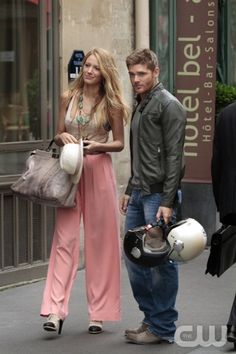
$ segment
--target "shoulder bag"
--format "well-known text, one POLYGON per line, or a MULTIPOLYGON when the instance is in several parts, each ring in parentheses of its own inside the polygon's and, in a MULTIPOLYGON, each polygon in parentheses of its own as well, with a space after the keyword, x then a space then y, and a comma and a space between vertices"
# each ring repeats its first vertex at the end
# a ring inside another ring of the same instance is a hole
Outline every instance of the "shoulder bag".
POLYGON ((54 207, 74 207, 76 204, 75 199, 77 188, 77 184, 73 183, 73 177, 64 171, 60 166, 59 154, 54 152, 56 150, 51 148, 54 141, 53 139, 46 150, 41 150, 37 149, 31 152, 30 156, 26 159, 26 168, 24 172, 17 181, 12 184, 11 187, 13 193, 22 198, 24 198, 36 203, 54 207))

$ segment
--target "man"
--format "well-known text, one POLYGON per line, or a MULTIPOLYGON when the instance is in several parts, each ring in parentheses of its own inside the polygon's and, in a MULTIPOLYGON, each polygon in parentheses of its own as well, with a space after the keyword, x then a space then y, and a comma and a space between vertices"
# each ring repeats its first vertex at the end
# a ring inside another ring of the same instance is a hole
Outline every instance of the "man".
MULTIPOLYGON (((223 109, 217 119, 214 136, 213 149, 212 164, 211 166, 213 191, 216 205, 222 224, 229 225, 236 225, 236 145, 235 141, 236 137, 236 101, 223 109)), ((236 294, 234 299, 227 325, 227 340, 234 343, 236 349, 236 294)))
MULTIPOLYGON (((131 152, 131 177, 124 195, 120 200, 120 210, 122 214, 126 214, 125 232, 133 228, 154 222, 162 218, 166 224, 175 220, 175 205, 177 201, 177 193, 182 175, 182 160, 184 139, 185 135, 186 115, 184 108, 176 98, 164 88, 158 79, 159 75, 158 59, 154 52, 148 49, 137 49, 127 57, 126 62, 132 86, 137 96, 137 106, 133 113, 131 124, 130 144, 131 152)), ((159 343, 163 341, 173 342, 176 328, 177 312, 175 308, 176 297, 178 288, 178 274, 177 265, 173 262, 167 261, 158 267, 147 268, 133 263, 125 257, 126 264, 134 297, 144 315, 143 321, 138 328, 126 330, 126 338, 131 342, 139 344, 159 343)))

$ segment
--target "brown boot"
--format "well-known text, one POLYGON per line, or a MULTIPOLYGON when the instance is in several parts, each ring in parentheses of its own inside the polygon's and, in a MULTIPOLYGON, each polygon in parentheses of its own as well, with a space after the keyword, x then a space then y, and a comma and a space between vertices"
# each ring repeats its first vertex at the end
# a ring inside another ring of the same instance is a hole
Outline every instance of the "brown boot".
POLYGON ((126 329, 125 332, 126 337, 129 333, 138 334, 145 331, 148 327, 148 325, 147 324, 142 322, 139 327, 138 327, 134 329, 126 329))
POLYGON ((128 333, 126 338, 127 338, 128 341, 137 344, 158 344, 164 342, 168 343, 172 343, 146 330, 140 333, 128 333))

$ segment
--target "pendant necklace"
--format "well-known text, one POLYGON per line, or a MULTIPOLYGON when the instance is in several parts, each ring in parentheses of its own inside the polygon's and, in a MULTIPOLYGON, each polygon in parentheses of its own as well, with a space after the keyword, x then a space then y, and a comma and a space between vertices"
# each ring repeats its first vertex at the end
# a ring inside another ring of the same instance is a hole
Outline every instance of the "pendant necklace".
POLYGON ((78 114, 76 118, 77 123, 81 126, 84 126, 89 123, 90 119, 90 114, 86 114, 88 115, 82 113, 83 109, 83 94, 80 94, 79 98, 78 109, 79 107, 78 112, 78 114))

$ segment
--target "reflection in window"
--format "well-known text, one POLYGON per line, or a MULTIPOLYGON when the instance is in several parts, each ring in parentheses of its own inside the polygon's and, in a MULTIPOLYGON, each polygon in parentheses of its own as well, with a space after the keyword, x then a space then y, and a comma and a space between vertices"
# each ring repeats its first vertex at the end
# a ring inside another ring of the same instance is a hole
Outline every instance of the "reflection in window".
MULTIPOLYGON (((23 142, 36 142, 43 140, 43 143, 52 138, 54 129, 53 117, 52 112, 57 103, 56 99, 53 101, 55 87, 53 85, 54 80, 52 67, 53 63, 54 33, 58 30, 57 25, 52 28, 52 0, 0 0, 0 71, 1 75, 0 86, 0 177, 22 173, 22 166, 24 166, 25 158, 32 147, 23 142), (14 144, 21 141, 22 144, 14 144), (12 143, 14 148, 12 151, 12 143), (8 152, 8 144, 10 147, 8 152)), ((53 4, 55 12, 57 13, 57 1, 55 0, 53 4)), ((54 22, 57 24, 57 17, 54 22)))
POLYGON ((27 1, 1 0, 0 7, 1 18, 0 21, 0 69, 1 73, 0 90, 0 121, 1 127, 0 142, 10 142, 28 140, 40 139, 39 90, 39 82, 38 78, 39 64, 39 7, 36 1, 27 1))
POLYGON ((171 6, 171 0, 149 0, 150 10, 150 47, 153 51, 157 53, 159 59, 160 73, 160 80, 164 85, 167 89, 172 90, 173 82, 173 44, 172 46, 173 38, 173 34, 171 28, 173 25, 173 19, 171 23, 170 20, 174 16, 173 12, 173 8, 171 6))
POLYGON ((162 0, 157 2, 157 51, 159 59, 160 71, 160 78, 163 83, 168 88, 169 72, 168 68, 169 62, 169 7, 169 2, 165 0, 162 0))
MULTIPOLYGON (((0 142, 10 142, 40 140, 42 137, 40 111, 41 102, 40 93, 40 57, 43 61, 42 55, 47 55, 46 61, 51 64, 46 66, 48 67, 47 78, 51 73, 52 55, 51 13, 51 0, 45 1, 45 8, 40 10, 41 4, 40 0, 1 0, 0 5, 0 70, 1 74, 0 87, 0 142), (40 50, 40 38, 42 30, 47 31, 48 48, 47 54, 40 50), (41 28, 40 15, 45 17, 46 29, 41 28)), ((52 88, 48 86, 48 91, 47 95, 48 103, 47 107, 51 107, 52 88)), ((48 126, 52 125, 51 118, 50 108, 48 108, 48 126)), ((51 75, 48 83, 53 81, 51 75)))

